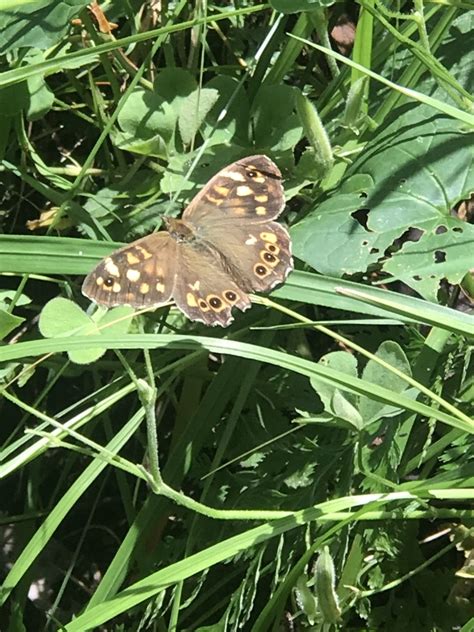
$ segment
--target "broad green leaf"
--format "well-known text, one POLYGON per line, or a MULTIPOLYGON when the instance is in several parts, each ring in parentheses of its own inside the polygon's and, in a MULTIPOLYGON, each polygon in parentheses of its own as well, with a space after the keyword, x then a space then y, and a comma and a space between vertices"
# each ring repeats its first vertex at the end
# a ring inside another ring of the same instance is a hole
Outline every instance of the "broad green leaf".
POLYGON ((364 421, 361 415, 357 409, 349 400, 346 394, 341 393, 338 389, 335 389, 331 402, 331 410, 335 418, 345 421, 358 431, 362 429, 364 421))
POLYGON ((0 122, 3 117, 14 117, 20 112, 28 107, 29 99, 28 88, 25 82, 5 87, 0 89, 0 122))
POLYGON ((13 49, 32 47, 36 49, 45 49, 56 44, 70 27, 70 20, 75 16, 88 4, 88 0, 38 0, 26 2, 20 0, 15 2, 4 1, 0 5, 0 23, 2 27, 0 31, 0 54, 4 54, 13 49))
MULTIPOLYGON (((373 383, 389 389, 396 393, 401 393, 407 389, 407 383, 403 379, 370 358, 362 373, 362 378, 373 383)), ((375 354, 378 358, 411 378, 411 369, 407 358, 403 350, 398 343, 388 340, 380 345, 375 354)), ((359 399, 358 409, 366 425, 367 424, 378 418, 382 412, 386 415, 390 413, 394 414, 397 409, 390 411, 382 404, 362 395, 359 399)))
POLYGON ((415 241, 407 241, 398 252, 394 253, 383 265, 383 270, 395 278, 401 280, 429 300, 436 301, 441 280, 446 279, 449 283, 457 284, 461 281, 472 266, 474 237, 474 226, 455 217, 446 216, 443 218, 433 218, 430 226, 429 221, 425 222, 420 237, 415 241))
POLYGON ((160 95, 153 91, 138 87, 127 99, 118 116, 118 122, 121 128, 130 138, 134 138, 138 143, 152 139, 156 136, 161 137, 167 144, 172 139, 175 126, 175 118, 170 111, 164 108, 164 99, 160 95))
POLYGON ((178 123, 180 134, 184 145, 189 145, 199 130, 204 120, 219 98, 219 94, 217 90, 208 88, 197 89, 186 98, 181 104, 178 123))
POLYGON ((26 109, 26 113, 28 120, 35 121, 46 115, 52 107, 54 100, 54 94, 49 88, 43 77, 38 75, 27 79, 27 85, 29 96, 29 101, 26 109))
MULTIPOLYGON (((135 138, 134 134, 115 132, 111 135, 115 144, 119 149, 146 156, 152 156, 164 159, 167 159, 168 155, 168 145, 160 134, 156 134, 146 139, 140 138, 135 138)), ((144 133, 142 129, 140 133, 144 133)))
POLYGON ((127 333, 129 331, 133 315, 135 310, 129 306, 121 306, 107 310, 106 314, 103 314, 95 321, 100 332, 106 334, 113 334, 118 335, 127 333))
MULTIPOLYGON (((80 335, 96 335, 102 332, 109 334, 126 334, 130 325, 133 309, 127 306, 120 307, 110 310, 105 314, 100 314, 96 320, 92 320, 81 308, 71 301, 61 297, 56 297, 47 303, 40 314, 39 328, 42 335, 47 338, 66 337, 80 335)), ((85 344, 82 348, 69 350, 68 354, 72 362, 79 364, 86 364, 96 361, 105 353, 106 349, 89 347, 85 344)))
MULTIPOLYGON (((329 367, 353 377, 357 377, 357 361, 354 355, 347 352, 339 351, 326 353, 319 361, 322 366, 329 367)), ((326 411, 333 413, 332 408, 332 401, 337 387, 317 378, 311 378, 311 385, 318 394, 323 404, 326 411)), ((345 397, 354 404, 357 400, 355 396, 346 392, 345 397)))
MULTIPOLYGON (((16 294, 15 290, 0 290, 0 309, 7 309, 10 305, 16 294)), ((27 305, 31 303, 31 299, 27 295, 22 293, 15 301, 15 307, 27 305)))
POLYGON ((296 113, 295 97, 297 93, 295 88, 285 85, 264 85, 258 92, 253 105, 254 137, 256 146, 262 151, 268 150, 282 152, 293 148, 302 137, 303 129, 299 117, 296 113))
POLYGON ((211 143, 215 145, 232 141, 238 145, 245 146, 249 144, 248 133, 249 109, 250 109, 248 97, 240 82, 230 76, 219 75, 206 84, 206 88, 217 90, 219 97, 206 118, 202 127, 203 136, 211 143), (223 111, 226 115, 221 118, 223 111))
POLYGON ((3 340, 6 336, 23 322, 25 321, 25 319, 10 313, 0 307, 0 340, 3 340))
MULTIPOLYGON (((97 325, 76 304, 69 300, 61 297, 56 297, 47 303, 40 314, 39 327, 41 334, 45 337, 50 338, 76 336, 81 334, 85 335, 98 334, 99 332, 97 325)), ((80 364, 87 364, 95 361, 101 357, 105 352, 105 350, 99 349, 89 349, 85 346, 80 349, 69 350, 68 355, 71 361, 80 364)))
POLYGON ((93 331, 97 334, 97 328, 79 306, 67 299, 60 297, 56 297, 49 301, 42 309, 39 321, 39 328, 40 332, 44 337, 49 338, 82 334, 88 334, 93 331))
POLYGON ((459 218, 451 216, 451 210, 456 203, 468 197, 474 186, 474 168, 472 158, 474 135, 466 130, 463 124, 426 106, 411 104, 398 109, 375 134, 347 173, 345 181, 333 196, 315 207, 314 211, 291 229, 295 254, 320 272, 337 276, 364 272, 371 266, 384 259, 387 249, 395 246, 396 240, 404 237, 406 243, 392 260, 388 259, 383 265, 384 271, 395 275, 428 298, 435 299, 435 290, 443 277, 457 283, 471 267, 474 228, 459 218))

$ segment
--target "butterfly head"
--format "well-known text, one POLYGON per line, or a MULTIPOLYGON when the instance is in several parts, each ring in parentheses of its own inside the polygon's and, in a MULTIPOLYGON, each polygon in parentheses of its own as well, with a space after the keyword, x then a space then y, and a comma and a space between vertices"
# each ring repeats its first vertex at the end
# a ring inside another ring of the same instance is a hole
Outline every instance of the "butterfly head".
POLYGON ((165 225, 170 235, 175 241, 180 242, 188 241, 192 240, 194 235, 193 231, 187 222, 172 217, 164 216, 163 219, 165 225))

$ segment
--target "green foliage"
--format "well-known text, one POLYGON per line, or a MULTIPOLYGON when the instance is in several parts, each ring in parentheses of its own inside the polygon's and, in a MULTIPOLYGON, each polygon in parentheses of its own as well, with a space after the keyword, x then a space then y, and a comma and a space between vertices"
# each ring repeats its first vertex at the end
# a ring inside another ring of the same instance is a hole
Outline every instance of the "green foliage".
POLYGON ((474 495, 472 257, 474 239, 469 198, 473 190, 472 12, 460 3, 397 2, 397 12, 383 1, 284 0, 199 3, 163 1, 159 9, 146 2, 0 2, 0 336, 1 438, 0 473, 5 546, 0 597, 8 629, 207 630, 280 630, 288 620, 296 630, 446 630, 472 627, 472 499, 474 495), (163 215, 176 216, 216 171, 240 157, 267 153, 282 171, 297 270, 268 297, 253 297, 253 306, 224 331, 189 322, 171 305, 136 316, 126 305, 107 311, 90 305, 80 292, 82 278, 96 262, 123 243, 161 227, 163 215), (358 28, 351 53, 352 23, 358 28))
POLYGON ((434 113, 428 106, 408 106, 393 113, 365 146, 364 151, 348 170, 338 190, 292 229, 296 255, 323 273, 341 276, 365 271, 379 262, 383 262, 382 269, 396 279, 404 282, 429 300, 436 300, 441 279, 459 283, 471 267, 474 229, 461 218, 452 216, 452 208, 469 195, 474 186, 474 169, 470 148, 474 142, 474 136, 449 117, 434 113), (417 233, 404 244, 398 241, 409 230, 417 233), (397 250, 390 259, 385 256, 389 248, 397 250), (333 227, 338 224, 336 234, 333 227))
MULTIPOLYGON (((51 338, 87 335, 99 335, 103 329, 109 334, 121 335, 127 332, 130 326, 130 318, 133 313, 133 309, 126 306, 117 307, 104 313, 99 310, 92 318, 85 314, 78 305, 67 299, 56 297, 47 303, 42 310, 38 325, 41 335, 47 338, 51 338)), ((85 347, 81 349, 68 351, 68 355, 71 361, 80 364, 88 364, 101 358, 107 349, 85 347)))

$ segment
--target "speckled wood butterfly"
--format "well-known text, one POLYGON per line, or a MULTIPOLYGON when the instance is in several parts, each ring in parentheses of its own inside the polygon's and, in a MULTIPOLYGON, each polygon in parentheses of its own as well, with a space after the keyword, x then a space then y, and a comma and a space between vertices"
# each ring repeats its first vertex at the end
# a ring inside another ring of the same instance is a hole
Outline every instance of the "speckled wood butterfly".
POLYGON ((257 155, 238 160, 220 171, 206 184, 185 210, 181 220, 163 217, 167 230, 148 235, 118 250, 107 257, 86 277, 82 287, 82 293, 97 303, 108 307, 126 304, 138 308, 161 305, 173 299, 180 310, 190 319, 210 325, 228 326, 233 321, 232 308, 236 306, 243 311, 252 305, 247 292, 256 291, 264 292, 283 282, 293 268, 290 239, 286 229, 273 220, 279 216, 285 205, 280 170, 267 156, 257 155))

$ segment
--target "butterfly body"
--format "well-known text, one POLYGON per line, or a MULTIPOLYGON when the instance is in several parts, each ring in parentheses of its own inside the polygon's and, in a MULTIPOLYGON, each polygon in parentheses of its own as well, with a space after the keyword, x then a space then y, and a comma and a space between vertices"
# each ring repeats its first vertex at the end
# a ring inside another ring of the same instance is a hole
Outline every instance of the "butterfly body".
POLYGON ((179 308, 191 319, 210 325, 228 326, 233 319, 232 308, 247 309, 251 304, 247 293, 253 291, 267 291, 284 281, 293 267, 290 238, 285 228, 274 220, 284 208, 284 198, 280 171, 267 156, 252 156, 236 162, 222 170, 205 185, 184 212, 182 219, 163 217, 167 230, 146 236, 106 257, 84 280, 82 292, 96 302, 108 306, 127 304, 137 307, 162 305, 173 298, 179 308))
POLYGON ((163 221, 168 230, 169 235, 173 239, 178 243, 183 242, 191 242, 196 240, 196 235, 191 226, 184 221, 176 219, 171 217, 163 216, 163 221))

